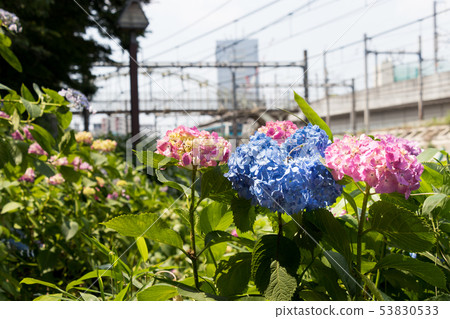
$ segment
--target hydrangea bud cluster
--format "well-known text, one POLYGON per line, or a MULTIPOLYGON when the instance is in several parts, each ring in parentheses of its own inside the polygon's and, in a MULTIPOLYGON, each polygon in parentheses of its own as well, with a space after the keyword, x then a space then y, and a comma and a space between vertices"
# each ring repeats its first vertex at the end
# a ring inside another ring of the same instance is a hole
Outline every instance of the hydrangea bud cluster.
POLYGON ((232 183, 233 188, 238 192, 240 196, 252 200, 253 205, 258 205, 268 208, 272 211, 285 212, 292 214, 305 210, 312 210, 333 204, 342 191, 342 186, 338 185, 331 174, 321 161, 326 146, 330 143, 327 134, 317 126, 310 125, 298 129, 281 144, 272 138, 261 132, 256 132, 250 139, 249 143, 240 145, 228 160, 229 170, 225 175, 232 183))
POLYGON ((266 122, 266 125, 259 128, 258 132, 264 133, 267 136, 272 138, 277 141, 280 146, 285 140, 295 132, 299 128, 295 124, 290 121, 277 121, 275 122, 266 122))
POLYGON ((91 144, 91 149, 99 151, 107 152, 111 152, 115 150, 117 146, 117 142, 109 139, 104 139, 106 140, 97 140, 93 141, 92 146, 91 144))
POLYGON ((5 26, 6 28, 12 32, 18 33, 22 31, 22 28, 18 17, 14 14, 3 9, 0 9, 0 15, 1 25, 5 26))
POLYGON ((84 131, 82 132, 77 132, 75 135, 76 142, 88 145, 92 144, 93 140, 93 138, 92 133, 84 131))
POLYGON ((35 179, 35 173, 33 169, 31 168, 27 168, 24 174, 17 180, 22 181, 33 183, 35 179))
POLYGON ((188 128, 184 126, 179 126, 173 130, 169 130, 163 138, 157 142, 157 149, 156 153, 169 157, 177 159, 179 165, 188 168, 195 166, 204 167, 226 163, 229 158, 231 150, 231 144, 223 138, 218 136, 217 132, 199 131, 196 127, 188 128))
POLYGON ((29 146, 28 151, 29 154, 44 155, 48 156, 48 153, 44 150, 43 149, 37 142, 35 142, 29 146))
POLYGON ((52 185, 59 185, 65 182, 65 180, 61 174, 62 173, 58 173, 54 175, 47 179, 47 182, 52 185))
POLYGON ((91 111, 90 105, 88 100, 86 96, 84 94, 77 90, 71 89, 73 88, 70 88, 66 89, 62 89, 57 93, 64 97, 72 104, 69 105, 75 108, 75 109, 86 108, 90 111, 91 111))
POLYGON ((374 188, 377 193, 389 193, 396 192, 405 194, 405 198, 409 197, 411 191, 416 190, 420 187, 420 177, 424 169, 421 163, 418 162, 416 156, 422 151, 415 144, 406 140, 397 138, 391 135, 378 135, 373 139, 363 134, 359 138, 345 135, 342 140, 336 139, 334 143, 327 148, 325 152, 325 158, 327 166, 332 169, 333 176, 337 179, 341 179, 346 175, 350 176, 356 182, 361 181, 365 182, 370 186, 374 188))
POLYGON ((89 163, 85 162, 84 163, 80 157, 75 157, 71 164, 73 165, 75 171, 82 170, 92 171, 93 169, 93 168, 89 163))

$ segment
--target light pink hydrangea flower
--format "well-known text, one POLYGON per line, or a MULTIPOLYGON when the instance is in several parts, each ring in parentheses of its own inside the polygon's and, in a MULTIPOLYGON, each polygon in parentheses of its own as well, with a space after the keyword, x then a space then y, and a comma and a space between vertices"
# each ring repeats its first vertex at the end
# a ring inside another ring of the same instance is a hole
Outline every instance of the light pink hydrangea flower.
POLYGON ((31 130, 32 130, 35 128, 31 125, 26 125, 23 129, 24 133, 26 138, 30 140, 34 140, 34 139, 30 131, 31 130))
POLYGON ((35 173, 33 169, 31 168, 27 168, 27 169, 23 175, 19 178, 19 181, 23 181, 33 183, 35 179, 35 173))
POLYGON ((178 165, 188 168, 192 168, 194 166, 201 167, 214 166, 228 162, 231 151, 231 144, 223 138, 218 136, 217 132, 199 131, 196 127, 188 128, 183 126, 179 126, 173 130, 169 130, 163 138, 157 142, 157 149, 156 153, 169 157, 175 158, 179 161, 178 165))
POLYGON ((397 192, 405 194, 405 198, 409 197, 411 191, 416 190, 420 187, 420 177, 424 169, 422 164, 418 162, 416 156, 422 151, 418 147, 411 142, 388 135, 379 135, 375 140, 363 134, 360 138, 345 135, 342 140, 337 139, 325 150, 325 160, 328 167, 332 169, 332 173, 335 179, 341 179, 346 175, 350 176, 355 182, 362 181, 366 182, 369 186, 374 187, 377 193, 388 193, 397 192))
POLYGON ((65 180, 62 175, 61 173, 57 173, 57 174, 49 178, 48 179, 48 183, 52 185, 59 185, 65 182, 65 180))
POLYGON ((29 146, 28 153, 31 154, 44 155, 48 156, 48 153, 36 142, 29 146))
POLYGON ((266 122, 266 125, 259 128, 258 131, 277 141, 280 146, 288 137, 295 133, 298 128, 293 122, 289 121, 277 121, 275 122, 266 122))
POLYGON ((55 166, 63 166, 68 165, 68 161, 67 157, 58 158, 58 157, 54 155, 50 157, 49 162, 51 164, 55 166))
POLYGON ((94 141, 91 146, 91 149, 99 151, 107 152, 111 152, 115 150, 117 146, 117 142, 109 139, 102 140, 100 139, 94 141))
POLYGON ((71 164, 75 167, 74 168, 75 171, 82 170, 92 171, 93 169, 93 168, 89 163, 85 162, 82 161, 80 157, 75 157, 71 164))

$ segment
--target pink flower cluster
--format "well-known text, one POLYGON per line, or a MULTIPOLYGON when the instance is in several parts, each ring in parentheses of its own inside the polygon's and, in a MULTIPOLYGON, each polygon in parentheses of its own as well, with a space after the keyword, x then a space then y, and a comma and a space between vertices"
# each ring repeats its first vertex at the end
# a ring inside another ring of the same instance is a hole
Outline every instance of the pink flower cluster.
POLYGON ((0 118, 9 119, 10 117, 8 114, 2 111, 0 111, 0 118))
POLYGON ((65 180, 61 173, 57 173, 56 175, 52 176, 51 177, 47 179, 47 182, 52 185, 59 185, 65 182, 65 180))
POLYGON ((19 179, 19 181, 23 181, 33 183, 35 179, 36 176, 34 170, 31 168, 27 168, 25 172, 19 179))
MULTIPOLYGON (((27 125, 23 128, 23 132, 26 138, 31 141, 34 140, 34 139, 30 131, 31 130, 33 129, 33 126, 29 125, 27 125)), ((22 141, 24 140, 24 136, 22 134, 19 130, 14 131, 11 135, 14 140, 18 140, 22 141)))
POLYGON ((325 150, 325 160, 328 167, 332 169, 332 172, 335 179, 341 179, 346 175, 350 176, 355 182, 362 181, 366 182, 369 186, 374 187, 377 193, 388 193, 397 192, 405 194, 405 198, 409 197, 411 191, 416 190, 420 187, 420 177, 424 169, 421 163, 418 162, 416 156, 422 151, 414 143, 388 135, 378 135, 375 140, 363 134, 360 138, 345 135, 342 140, 337 139, 325 150))
POLYGON ((54 155, 50 157, 49 162, 51 164, 55 166, 63 166, 68 165, 68 161, 67 157, 64 157, 58 158, 58 156, 54 155))
POLYGON ((290 121, 277 121, 275 122, 266 122, 266 125, 259 128, 258 132, 264 133, 267 136, 277 141, 280 146, 286 139, 293 134, 299 128, 295 124, 290 121))
POLYGON ((31 144, 28 149, 28 153, 30 154, 43 155, 48 156, 48 153, 44 150, 43 149, 36 141, 35 143, 31 144))
POLYGON ((157 149, 156 153, 169 157, 175 158, 179 161, 179 165, 188 168, 195 166, 205 167, 210 166, 214 166, 228 162, 231 151, 231 145, 228 141, 221 137, 215 132, 209 132, 204 130, 200 131, 195 127, 189 128, 183 126, 179 126, 173 130, 169 130, 163 138, 157 142, 157 149))
POLYGON ((92 171, 93 169, 93 168, 89 163, 85 162, 83 162, 81 158, 77 156, 78 157, 75 157, 71 164, 75 167, 74 168, 75 171, 82 170, 92 171))

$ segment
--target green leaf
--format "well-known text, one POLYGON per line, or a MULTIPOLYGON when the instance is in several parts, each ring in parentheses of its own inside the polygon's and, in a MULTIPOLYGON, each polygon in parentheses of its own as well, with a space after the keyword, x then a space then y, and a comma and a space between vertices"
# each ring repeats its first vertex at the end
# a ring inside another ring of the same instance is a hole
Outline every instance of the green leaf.
POLYGON ((351 263, 353 255, 350 250, 350 242, 346 231, 344 227, 327 209, 318 209, 313 211, 305 213, 304 216, 306 219, 312 223, 319 229, 323 232, 323 236, 322 240, 324 240, 344 256, 348 264, 351 263))
MULTIPOLYGON (((71 146, 75 144, 75 138, 74 133, 72 130, 68 130, 70 131, 65 132, 61 139, 58 146, 61 154, 67 155, 71 152, 70 151, 71 146)), ((92 153, 91 156, 96 155, 101 155, 97 153, 92 153)))
POLYGON ((398 254, 391 254, 384 257, 381 261, 377 263, 375 267, 372 271, 379 269, 388 268, 392 268, 397 269, 402 271, 406 271, 420 278, 433 286, 445 289, 446 285, 446 279, 442 271, 436 266, 430 263, 426 262, 420 261, 411 257, 398 254))
POLYGON ((294 293, 297 287, 297 282, 296 277, 291 274, 286 268, 281 266, 277 260, 274 260, 270 266, 270 276, 269 283, 266 290, 264 294, 266 298, 272 301, 287 301, 291 300, 294 293))
POLYGON ((391 203, 404 208, 412 212, 416 212, 417 211, 419 207, 419 203, 412 197, 410 197, 407 201, 405 198, 403 194, 397 193, 387 193, 385 194, 380 194, 380 197, 382 201, 391 203))
POLYGON ((21 94, 23 98, 29 101, 35 102, 33 101, 35 101, 34 97, 30 91, 25 85, 26 84, 22 84, 21 89, 21 94))
POLYGON ((422 162, 426 162, 431 160, 439 151, 438 149, 433 148, 429 148, 425 150, 417 156, 417 160, 422 163, 422 162))
POLYGON ((16 93, 14 90, 2 84, 0 84, 0 90, 6 90, 10 92, 11 93, 16 93))
POLYGON ((325 251, 324 254, 328 261, 332 266, 344 284, 348 291, 352 296, 356 294, 359 285, 355 278, 351 274, 348 262, 342 255, 336 252, 332 251, 325 251))
POLYGON ((52 146, 56 144, 56 142, 52 135, 46 130, 42 127, 34 123, 33 124, 33 129, 29 131, 38 144, 49 154, 51 154, 52 150, 52 146))
POLYGON ((227 169, 226 165, 220 165, 222 166, 209 167, 201 176, 201 194, 202 198, 210 198, 216 201, 226 203, 230 203, 234 196, 235 192, 232 188, 231 183, 228 179, 224 177, 225 169, 227 169))
POLYGON ((68 241, 74 237, 77 233, 79 229, 79 225, 77 222, 70 220, 66 220, 61 226, 61 231, 66 241, 68 241))
POLYGON ((83 284, 86 280, 91 279, 96 279, 102 277, 112 277, 113 275, 112 271, 110 270, 97 269, 97 270, 92 271, 87 273, 80 278, 69 283, 66 287, 66 291, 69 291, 76 286, 79 285, 83 284))
POLYGON ((40 160, 34 160, 35 168, 36 166, 36 171, 47 177, 51 177, 51 176, 55 175, 56 171, 53 167, 47 164, 47 163, 40 160))
POLYGON ((63 97, 57 92, 53 90, 46 88, 42 88, 43 91, 52 99, 54 103, 63 104, 68 104, 70 103, 66 101, 64 97, 63 97))
POLYGON ((43 112, 43 108, 38 104, 35 104, 21 97, 20 99, 22 103, 27 111, 31 119, 34 119, 39 117, 42 116, 43 112))
POLYGON ((417 216, 413 213, 405 209, 388 202, 379 201, 371 205, 369 211, 372 218, 370 231, 376 231, 386 236, 389 245, 411 252, 419 252, 431 249, 436 241, 434 234, 426 224, 417 216))
POLYGON ((206 234, 205 237, 205 246, 201 252, 200 251, 199 255, 204 251, 214 245, 225 242, 234 242, 244 246, 246 246, 252 249, 255 245, 254 241, 251 240, 243 237, 236 237, 232 235, 229 233, 222 231, 213 231, 211 232, 206 234))
POLYGON ((235 224, 238 229, 242 232, 252 231, 254 223, 256 219, 255 207, 251 205, 251 201, 243 198, 239 198, 235 197, 231 202, 231 207, 233 214, 233 219, 235 224))
POLYGON ((247 290, 247 286, 250 278, 250 272, 252 253, 238 253, 227 260, 221 260, 216 271, 215 277, 216 279, 216 284, 219 291, 219 295, 228 296, 243 294, 247 290))
POLYGON ((68 128, 72 120, 73 114, 67 107, 59 107, 58 110, 59 111, 55 113, 62 130, 64 130, 68 128))
POLYGON ((313 125, 317 125, 323 130, 326 132, 330 140, 333 141, 333 136, 331 131, 327 124, 321 119, 318 115, 309 105, 303 98, 294 91, 294 96, 295 100, 306 117, 313 125))
POLYGON ((270 282, 271 274, 271 266, 273 261, 276 260, 279 262, 280 266, 284 267, 291 276, 295 276, 300 263, 300 253, 298 248, 293 241, 285 237, 280 237, 271 233, 271 235, 266 235, 260 238, 256 244, 252 256, 252 264, 251 271, 252 277, 259 291, 264 294, 270 282))
POLYGON ((81 173, 77 171, 76 171, 71 167, 65 166, 61 166, 59 169, 64 178, 66 182, 77 182, 81 177, 81 173))
POLYGON ((114 300, 115 301, 123 301, 131 285, 131 281, 129 284, 128 282, 128 285, 119 292, 114 300))
POLYGON ((0 46, 0 54, 6 61, 6 62, 19 72, 22 72, 22 67, 20 62, 18 59, 14 54, 8 47, 4 46, 0 46))
POLYGON ((427 197, 423 204, 423 206, 422 210, 423 214, 427 215, 431 217, 435 217, 439 216, 439 213, 444 210, 445 207, 447 207, 447 203, 449 200, 448 196, 444 194, 438 194, 427 197), (431 213, 436 209, 437 209, 436 214, 431 213))
POLYGON ((143 237, 176 247, 183 250, 183 243, 179 234, 173 230, 169 228, 167 224, 156 214, 152 213, 143 213, 145 214, 133 215, 123 215, 112 219, 101 224, 118 232, 123 236, 138 237, 144 236, 143 237))
POLYGON ((175 287, 167 285, 156 285, 148 288, 138 293, 137 294, 137 299, 140 301, 165 301, 170 299, 178 295, 178 289, 175 287))
POLYGON ((20 203, 16 202, 8 202, 2 209, 1 214, 9 213, 17 211, 18 209, 22 209, 23 207, 24 206, 20 203))
POLYGON ((232 221, 232 213, 227 211, 227 205, 217 202, 213 202, 202 210, 200 214, 200 226, 203 233, 208 233, 215 230, 219 230, 224 231, 231 225, 232 221))
POLYGON ((85 293, 80 292, 80 294, 83 300, 86 301, 99 301, 99 299, 95 296, 91 294, 85 293))
POLYGON ((155 170, 156 175, 159 181, 165 185, 173 188, 178 190, 182 192, 188 197, 189 197, 191 192, 190 188, 183 185, 174 181, 167 180, 164 176, 161 171, 157 169, 158 170, 155 170))
POLYGON ((142 258, 144 262, 148 260, 149 256, 148 249, 146 243, 145 238, 141 237, 138 237, 136 240, 136 244, 142 258))
POLYGON ((178 160, 156 153, 152 151, 137 151, 136 154, 139 161, 145 165, 149 166, 156 169, 159 169, 163 167, 168 166, 176 165, 178 162, 178 160))
POLYGON ((358 214, 358 209, 356 203, 354 199, 351 195, 347 193, 343 190, 342 193, 346 201, 348 201, 350 205, 355 213, 356 214, 358 214))
POLYGON ((63 293, 65 293, 65 292, 54 284, 39 280, 31 278, 25 278, 19 283, 21 284, 25 284, 30 285, 37 284, 49 287, 57 290, 63 293))

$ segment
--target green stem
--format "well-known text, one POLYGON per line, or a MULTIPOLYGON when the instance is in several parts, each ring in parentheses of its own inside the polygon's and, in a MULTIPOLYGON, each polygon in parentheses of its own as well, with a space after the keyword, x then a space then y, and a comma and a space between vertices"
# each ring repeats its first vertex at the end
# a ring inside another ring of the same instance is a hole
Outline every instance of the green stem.
MULTIPOLYGON (((381 261, 384 257, 386 248, 386 242, 384 236, 383 237, 383 241, 381 253, 380 258, 381 261)), ((378 268, 377 272, 375 284, 376 288, 378 288, 379 282, 381 275, 381 270, 379 269, 378 268)))
POLYGON ((191 188, 191 200, 189 212, 190 232, 191 250, 189 255, 192 262, 193 271, 195 286, 199 290, 198 267, 196 250, 195 239, 195 222, 194 215, 196 206, 195 205, 195 185, 197 168, 194 165, 192 173, 192 180, 190 188, 191 188))
POLYGON ((358 225, 357 244, 357 270, 360 274, 361 272, 361 268, 362 238, 364 227, 365 218, 367 207, 368 200, 370 196, 370 188, 371 187, 366 184, 366 189, 364 195, 363 203, 360 217, 358 225))
POLYGON ((277 246, 277 253, 276 251, 277 260, 279 260, 279 253, 278 253, 280 249, 281 237, 283 236, 282 229, 282 219, 281 212, 278 212, 278 229, 277 246))

